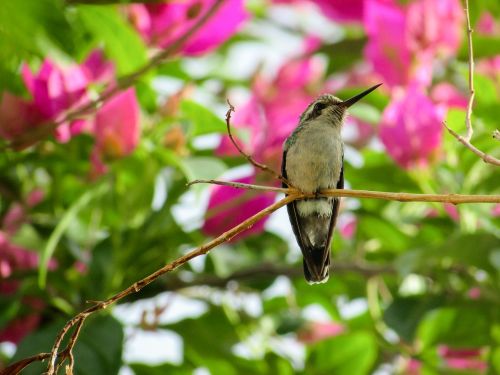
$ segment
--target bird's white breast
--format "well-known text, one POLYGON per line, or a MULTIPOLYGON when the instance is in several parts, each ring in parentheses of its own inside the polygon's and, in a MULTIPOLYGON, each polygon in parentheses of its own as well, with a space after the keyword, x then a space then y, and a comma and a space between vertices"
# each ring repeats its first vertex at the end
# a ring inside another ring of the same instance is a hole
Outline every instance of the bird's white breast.
POLYGON ((286 170, 289 181, 296 187, 307 193, 313 193, 321 189, 334 188, 339 180, 342 163, 342 143, 339 129, 326 124, 315 124, 313 123, 298 134, 296 140, 287 151, 286 160, 286 170))

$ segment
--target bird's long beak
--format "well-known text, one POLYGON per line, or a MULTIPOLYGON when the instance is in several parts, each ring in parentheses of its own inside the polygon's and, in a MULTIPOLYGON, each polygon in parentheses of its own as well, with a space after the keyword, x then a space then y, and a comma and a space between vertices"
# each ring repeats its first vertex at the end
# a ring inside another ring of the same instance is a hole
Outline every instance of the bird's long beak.
POLYGON ((341 103, 344 107, 348 108, 373 91, 383 84, 381 83, 372 87, 353 97, 349 99, 344 101, 341 103))

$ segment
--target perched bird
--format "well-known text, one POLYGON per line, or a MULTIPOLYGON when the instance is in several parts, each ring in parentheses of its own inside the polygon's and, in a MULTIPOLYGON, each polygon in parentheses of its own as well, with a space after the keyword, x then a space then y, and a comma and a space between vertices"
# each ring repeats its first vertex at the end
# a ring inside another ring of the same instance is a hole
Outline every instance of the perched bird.
MULTIPOLYGON (((318 194, 321 190, 333 188, 342 189, 344 184, 343 173, 343 143, 341 137, 341 129, 345 119, 347 109, 359 100, 380 86, 379 84, 345 101, 329 94, 322 95, 309 105, 300 117, 299 125, 286 140, 283 147, 282 174, 290 184, 305 193, 318 194)), ((294 233, 303 255, 303 264, 305 279, 311 284, 327 282, 329 276, 330 256, 330 246, 332 235, 339 209, 340 198, 322 197, 315 197, 292 202, 287 205, 288 214, 294 233)))

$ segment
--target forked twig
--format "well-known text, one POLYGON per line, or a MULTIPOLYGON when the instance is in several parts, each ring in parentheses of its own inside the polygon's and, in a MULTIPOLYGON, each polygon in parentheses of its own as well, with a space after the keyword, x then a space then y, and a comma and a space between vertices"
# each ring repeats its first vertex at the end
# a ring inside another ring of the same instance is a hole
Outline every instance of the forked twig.
POLYGON ((266 165, 258 162, 251 156, 245 153, 240 147, 234 138, 231 131, 231 114, 236 111, 234 107, 228 99, 227 101, 229 108, 226 114, 226 124, 228 135, 232 143, 241 155, 254 166, 270 174, 284 183, 288 186, 292 186, 287 179, 266 165))
MULTIPOLYGON (((460 135, 454 131, 444 122, 443 123, 449 133, 453 136, 467 148, 480 157, 485 162, 493 165, 500 166, 500 160, 492 156, 487 154, 470 143, 473 134, 473 130, 471 118, 472 116, 472 109, 475 95, 474 84, 474 62, 473 51, 472 34, 473 30, 471 26, 468 0, 464 0, 465 4, 464 10, 467 24, 467 31, 468 51, 469 57, 468 61, 469 69, 469 93, 470 91, 465 118, 466 130, 466 137, 460 135)), ((500 139, 497 129, 493 133, 493 137, 496 139, 500 139)))
POLYGON ((55 371, 58 365, 57 360, 59 348, 66 334, 73 326, 77 326, 75 333, 75 341, 80 327, 88 316, 97 311, 102 310, 119 300, 129 295, 137 292, 164 274, 172 271, 195 257, 206 254, 212 249, 220 244, 228 241, 236 235, 251 227, 259 220, 296 199, 297 195, 290 195, 271 205, 207 243, 197 248, 169 263, 155 272, 130 286, 124 290, 104 301, 98 303, 80 313, 67 322, 58 335, 51 351, 47 373, 47 375, 56 375, 55 371))

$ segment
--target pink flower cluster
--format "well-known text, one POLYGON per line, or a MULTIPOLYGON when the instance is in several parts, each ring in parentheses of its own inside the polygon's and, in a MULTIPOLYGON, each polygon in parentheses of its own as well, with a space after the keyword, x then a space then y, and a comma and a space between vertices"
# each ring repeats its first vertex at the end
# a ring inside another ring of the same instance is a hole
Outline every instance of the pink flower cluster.
MULTIPOLYGON (((440 345, 437 350, 438 354, 442 361, 442 367, 448 371, 467 371, 472 372, 475 374, 484 374, 488 371, 488 366, 485 360, 481 356, 481 350, 476 348, 452 348, 445 345, 440 345)), ((422 368, 422 364, 419 360, 411 359, 406 366, 405 373, 412 375, 419 375, 423 374, 422 368)))
MULTIPOLYGON (((101 51, 95 50, 82 65, 73 64, 67 67, 58 66, 49 59, 44 61, 36 74, 25 64, 22 68, 22 77, 31 98, 27 99, 5 92, 0 100, 0 136, 6 139, 13 140, 23 137, 41 127, 48 126, 52 122, 59 121, 69 111, 89 102, 88 87, 93 84, 112 83, 114 78, 114 65, 104 60, 101 51)), ((139 141, 139 108, 135 94, 134 89, 127 89, 106 102, 97 112, 94 118, 73 120, 64 122, 55 129, 55 138, 61 142, 66 142, 72 137, 83 131, 89 132, 95 136, 96 142, 92 158, 94 162, 94 169, 104 171, 102 160, 125 156, 133 151, 139 141)), ((39 138, 33 138, 26 146, 36 142, 39 138)), ((43 136, 40 132, 33 134, 43 136)))
MULTIPOLYGON (((17 203, 13 203, 3 218, 0 230, 0 294, 7 295, 15 293, 19 289, 20 281, 16 274, 36 269, 38 268, 39 260, 39 254, 35 251, 27 249, 12 243, 11 237, 15 234, 23 223, 27 221, 27 210, 39 204, 43 199, 43 192, 40 190, 35 190, 28 195, 24 205, 17 203)), ((43 301, 37 298, 28 296, 24 296, 22 299, 26 310, 25 315, 17 317, 6 324, 5 328, 0 329, 0 342, 7 341, 18 343, 24 336, 37 327, 41 318, 40 313, 44 306, 43 301)), ((49 269, 56 269, 57 263, 53 260, 49 260, 49 269)))
POLYGON ((436 65, 445 66, 446 60, 453 56, 459 48, 464 24, 463 10, 458 0, 445 0, 437 2, 428 0, 413 0, 405 8, 390 0, 365 0, 364 5, 365 9, 363 23, 369 39, 365 49, 365 57, 371 64, 375 72, 379 75, 391 92, 391 102, 384 112, 380 126, 380 137, 390 156, 403 168, 424 167, 439 155, 443 128, 442 123, 446 114, 446 109, 452 106, 465 107, 465 98, 451 86, 437 88, 439 101, 433 99, 428 92, 432 82, 433 70, 436 65))
MULTIPOLYGON (((130 21, 139 32, 147 43, 163 48, 168 47, 187 31, 214 6, 216 0, 175 0, 164 3, 154 4, 136 4, 123 7, 130 21)), ((183 55, 190 56, 197 55, 211 51, 227 40, 231 35, 235 33, 248 16, 244 8, 243 0, 225 1, 217 11, 209 19, 180 49, 183 55)))

